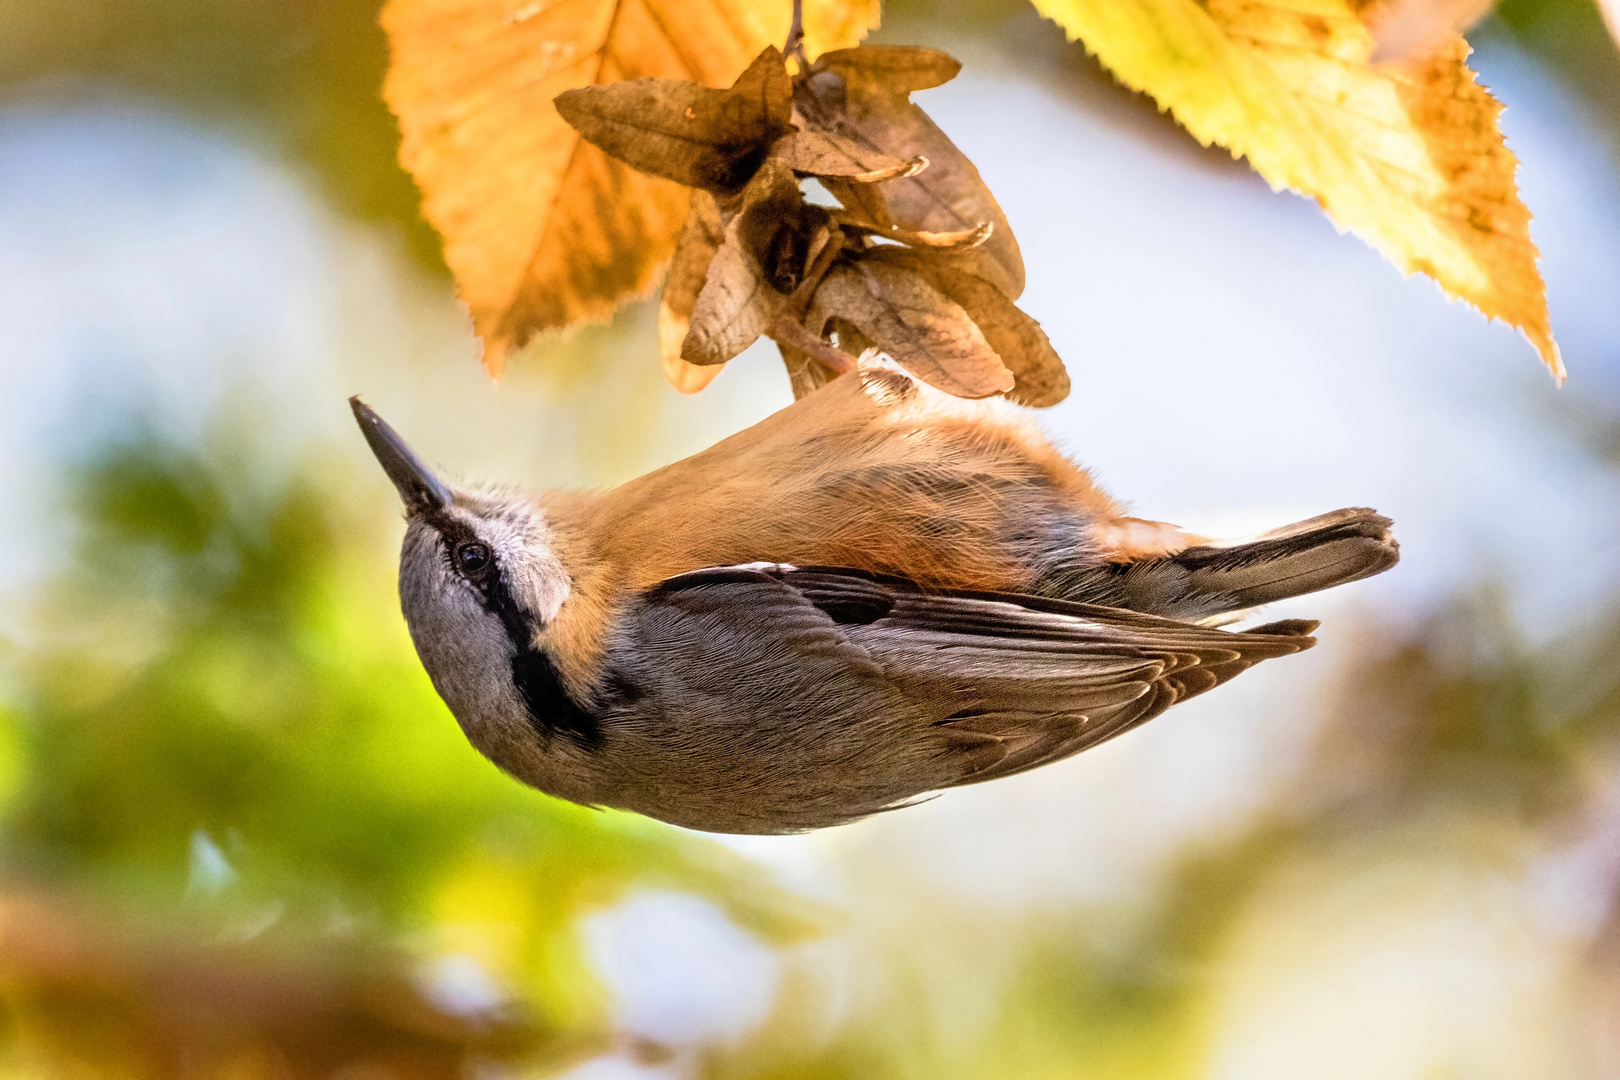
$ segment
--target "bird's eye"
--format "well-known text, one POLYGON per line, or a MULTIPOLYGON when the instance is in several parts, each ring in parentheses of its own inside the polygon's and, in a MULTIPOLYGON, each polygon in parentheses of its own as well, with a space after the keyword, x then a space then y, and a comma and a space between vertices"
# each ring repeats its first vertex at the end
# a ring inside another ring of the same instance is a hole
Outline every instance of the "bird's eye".
POLYGON ((462 574, 470 576, 475 575, 484 570, 491 563, 491 552, 485 544, 477 542, 467 542, 457 546, 454 553, 454 561, 457 568, 462 574))

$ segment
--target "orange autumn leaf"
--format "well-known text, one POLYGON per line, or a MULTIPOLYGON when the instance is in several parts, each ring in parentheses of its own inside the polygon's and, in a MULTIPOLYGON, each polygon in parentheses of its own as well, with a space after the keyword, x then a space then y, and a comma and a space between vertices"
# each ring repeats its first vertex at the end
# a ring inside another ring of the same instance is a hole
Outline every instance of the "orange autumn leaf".
MULTIPOLYGON (((716 88, 729 86, 767 44, 782 45, 791 19, 791 0, 456 0, 388 0, 380 18, 391 43, 392 61, 384 92, 402 127, 401 160, 422 189, 424 214, 444 238, 445 257, 485 344, 485 367, 499 375, 507 355, 537 333, 606 319, 622 301, 650 291, 687 217, 688 192, 676 183, 644 175, 587 143, 559 115, 552 101, 565 90, 644 77, 681 78, 716 88)), ((807 0, 804 18, 810 53, 852 45, 879 21, 877 0, 807 0)))

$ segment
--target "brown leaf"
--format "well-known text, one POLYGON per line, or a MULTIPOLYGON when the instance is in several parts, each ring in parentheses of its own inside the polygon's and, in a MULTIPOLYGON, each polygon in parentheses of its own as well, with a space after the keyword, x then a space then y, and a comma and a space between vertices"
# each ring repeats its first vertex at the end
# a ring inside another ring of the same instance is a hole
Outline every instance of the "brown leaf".
POLYGON ((849 209, 882 228, 894 226, 917 233, 953 233, 990 223, 994 232, 972 258, 972 271, 1015 299, 1024 287, 1024 270, 1017 242, 1000 208, 972 164, 921 109, 907 101, 908 85, 940 76, 937 61, 919 60, 912 68, 900 63, 865 67, 849 54, 866 50, 845 50, 823 57, 795 87, 795 107, 803 128, 836 133, 871 150, 902 158, 926 157, 930 166, 915 175, 868 187, 830 176, 823 184, 849 209), (894 85, 880 81, 885 72, 897 72, 894 85))
MULTIPOLYGON (((606 318, 621 301, 651 289, 687 214, 687 193, 671 182, 643 175, 581 140, 551 104, 558 94, 577 87, 643 77, 684 78, 713 88, 731 84, 765 46, 783 42, 790 19, 791 0, 576 0, 568 4, 521 3, 516 0, 388 0, 380 16, 393 53, 384 95, 401 122, 401 159, 423 191, 423 213, 445 238, 445 256, 485 344, 485 365, 498 374, 507 352, 538 332, 606 318)), ((877 20, 876 0, 805 0, 806 43, 812 53, 855 43, 877 20)))
POLYGON ((827 209, 807 204, 791 169, 774 157, 764 163, 737 200, 728 200, 730 216, 723 243, 709 266, 708 277, 695 305, 680 357, 689 363, 704 366, 726 362, 764 333, 777 334, 777 326, 790 337, 784 342, 806 352, 838 367, 837 353, 797 326, 820 281, 842 249, 842 237, 827 209))
POLYGON ((917 274, 967 313, 1017 381, 1005 397, 1026 406, 1047 407, 1066 399, 1072 387, 1065 366, 1037 321, 1025 314, 992 285, 951 265, 955 261, 933 257, 895 247, 881 247, 867 254, 866 259, 891 263, 917 274))
POLYGON ((988 241, 994 234, 994 224, 989 222, 983 222, 972 228, 951 232, 929 232, 894 229, 887 235, 903 244, 914 247, 926 247, 960 252, 979 247, 988 241))
POLYGON ((682 79, 652 78, 574 89, 560 94, 554 102, 559 114, 591 144, 642 172, 689 186, 724 192, 741 186, 753 173, 769 144, 791 130, 791 85, 779 51, 768 45, 728 90, 714 90, 682 79))
POLYGON ((768 329, 786 300, 769 285, 758 262, 739 239, 738 220, 727 228, 726 238, 710 265, 707 280, 695 304, 680 355, 687 363, 703 366, 724 364, 747 348, 768 329))
POLYGON ((793 296, 797 311, 801 314, 808 305, 820 280, 830 268, 844 247, 844 235, 828 215, 828 219, 816 225, 807 247, 804 276, 793 296))
POLYGON ((818 69, 832 71, 840 77, 846 87, 854 90, 858 100, 883 100, 889 97, 902 104, 910 93, 936 87, 953 79, 961 69, 961 63, 944 52, 923 47, 870 45, 857 48, 836 50, 823 54, 814 66, 818 69))
POLYGON ((659 305, 658 330, 661 363, 667 379, 679 391, 690 394, 702 390, 719 372, 720 366, 695 366, 681 358, 681 351, 690 326, 692 310, 705 283, 710 263, 724 239, 720 210, 712 194, 701 189, 692 189, 689 212, 665 281, 659 305))
POLYGON ((927 166, 927 160, 921 158, 903 159, 872 150, 855 141, 830 132, 796 131, 781 139, 772 150, 772 155, 797 172, 820 176, 844 177, 859 183, 871 183, 915 174, 927 166))
POLYGON ((793 173, 780 163, 768 159, 736 199, 720 245, 708 267, 707 278, 693 305, 689 329, 681 348, 681 359, 701 367, 725 363, 749 346, 772 325, 797 281, 796 275, 789 288, 778 288, 774 277, 793 273, 792 220, 803 204, 793 173), (780 239, 786 234, 790 240, 784 252, 780 239))
POLYGON ((917 275, 889 262, 874 260, 834 267, 817 290, 807 326, 812 333, 820 333, 833 317, 846 319, 895 360, 931 385, 961 398, 981 398, 1012 389, 1015 379, 964 309, 917 275))
POLYGON ((840 351, 856 358, 878 346, 856 326, 847 320, 835 315, 827 321, 822 331, 834 338, 840 351))
POLYGON ((784 163, 773 158, 765 161, 748 185, 736 210, 739 240, 760 266, 767 281, 782 295, 792 294, 804 281, 811 264, 826 248, 831 238, 832 215, 826 209, 806 203, 796 177, 784 163))
POLYGON ((689 315, 703 286, 710 261, 724 240, 725 231, 719 207, 713 195, 701 189, 693 189, 690 195, 688 214, 666 277, 661 298, 663 304, 679 314, 689 315))
POLYGON ((842 228, 859 230, 874 236, 885 238, 910 247, 930 248, 960 253, 981 246, 993 235, 994 227, 990 222, 984 222, 973 228, 954 232, 920 232, 902 229, 893 225, 883 228, 868 222, 848 219, 840 214, 839 223, 842 228))

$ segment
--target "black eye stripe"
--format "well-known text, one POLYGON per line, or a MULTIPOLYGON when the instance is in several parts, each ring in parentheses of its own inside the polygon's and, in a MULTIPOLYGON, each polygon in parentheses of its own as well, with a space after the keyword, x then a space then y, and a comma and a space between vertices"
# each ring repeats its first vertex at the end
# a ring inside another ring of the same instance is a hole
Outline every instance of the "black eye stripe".
POLYGON ((443 514, 424 515, 424 521, 436 531, 440 538, 443 549, 447 556, 459 546, 467 543, 482 542, 474 530, 469 526, 457 519, 443 514))
POLYGON ((513 633, 515 621, 525 621, 507 587, 503 570, 493 548, 480 538, 472 528, 460 521, 447 515, 432 515, 425 518, 427 524, 433 527, 440 537, 441 554, 448 568, 478 589, 484 609, 500 617, 509 634, 513 633), (458 553, 475 545, 487 553, 487 561, 475 575, 468 575, 458 563, 458 553))
POLYGON ((513 651, 510 668, 514 686, 523 700, 536 732, 548 737, 559 733, 588 749, 601 745, 602 734, 599 722, 565 691, 550 657, 533 643, 541 620, 519 606, 509 586, 506 573, 494 551, 467 524, 446 515, 434 515, 425 519, 439 534, 444 559, 451 571, 476 588, 482 608, 500 619, 513 651), (478 573, 469 575, 456 566, 458 552, 474 544, 486 549, 488 562, 478 573))

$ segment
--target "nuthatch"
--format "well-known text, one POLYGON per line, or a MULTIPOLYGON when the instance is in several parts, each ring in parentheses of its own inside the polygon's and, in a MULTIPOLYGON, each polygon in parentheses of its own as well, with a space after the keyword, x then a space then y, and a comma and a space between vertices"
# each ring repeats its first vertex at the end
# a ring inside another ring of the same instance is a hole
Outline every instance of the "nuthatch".
POLYGON ((1234 612, 1376 574, 1398 560, 1389 520, 1367 509, 1344 509, 1240 541, 1214 542, 1164 524, 1130 518, 1006 404, 952 399, 892 369, 865 366, 701 453, 604 492, 453 488, 443 483, 367 405, 350 400, 365 437, 406 504, 399 593, 411 635, 427 672, 473 744, 504 770, 543 791, 587 805, 620 807, 700 830, 773 834, 845 823, 935 790, 1007 776, 1087 749, 1227 680, 1257 661, 1310 648, 1316 623, 1290 619, 1238 634, 1206 625, 1234 612))

